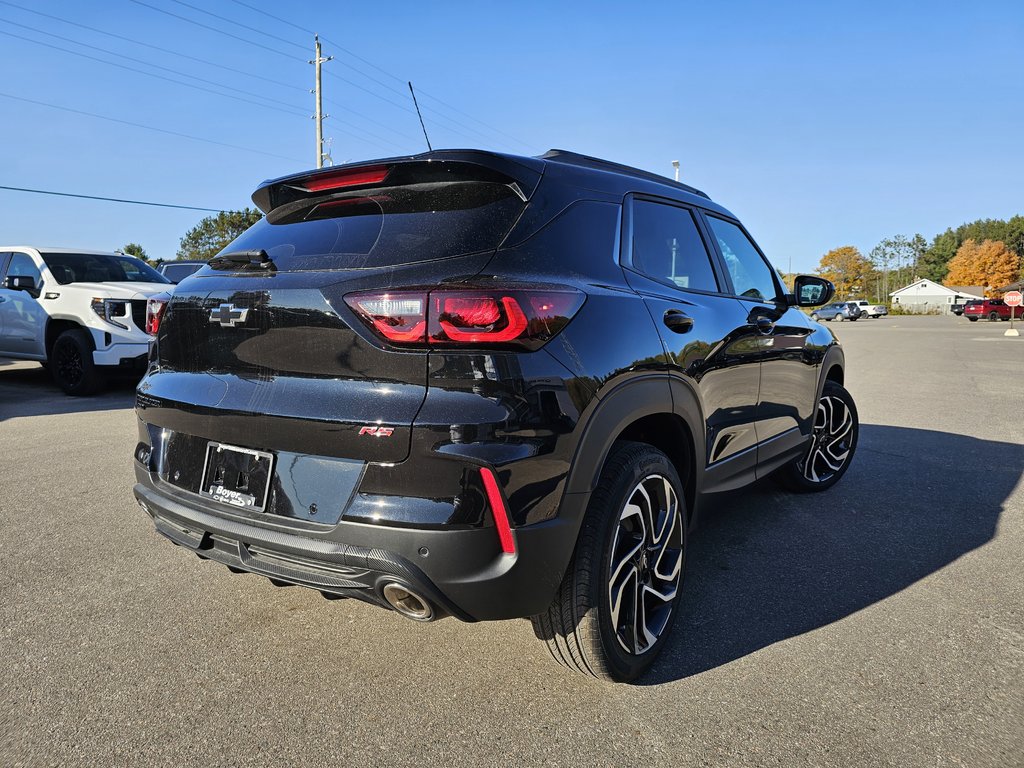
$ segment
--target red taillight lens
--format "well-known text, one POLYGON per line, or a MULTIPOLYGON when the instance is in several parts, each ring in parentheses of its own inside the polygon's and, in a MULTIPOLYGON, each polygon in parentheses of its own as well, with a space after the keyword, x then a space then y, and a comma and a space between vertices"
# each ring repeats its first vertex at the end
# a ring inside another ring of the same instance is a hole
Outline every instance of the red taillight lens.
POLYGON ((166 294, 161 294, 157 296, 151 297, 147 300, 146 313, 145 332, 150 335, 157 335, 163 315, 170 297, 166 294))
POLYGON ((370 184, 376 184, 382 182, 387 176, 390 169, 383 166, 322 174, 301 182, 308 191, 316 192, 370 184))
POLYGON ((349 295, 345 300, 367 324, 390 342, 403 345, 458 348, 468 346, 510 346, 537 349, 561 330, 582 305, 585 296, 577 290, 564 288, 543 290, 521 289, 494 291, 468 288, 425 292, 370 293, 349 295))
POLYGON ((430 330, 430 340, 442 343, 446 341, 465 343, 498 343, 515 341, 522 336, 528 325, 528 320, 516 299, 511 296, 464 296, 460 294, 431 293, 432 308, 430 330))

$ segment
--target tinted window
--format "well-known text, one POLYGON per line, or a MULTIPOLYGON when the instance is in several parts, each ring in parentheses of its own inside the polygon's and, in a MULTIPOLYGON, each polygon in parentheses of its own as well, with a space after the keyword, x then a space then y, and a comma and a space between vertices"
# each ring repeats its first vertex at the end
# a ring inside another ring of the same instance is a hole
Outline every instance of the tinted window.
POLYGON ((167 279, 140 260, 134 257, 99 254, 43 253, 43 258, 53 277, 62 285, 79 282, 126 282, 169 283, 167 279))
POLYGON ((162 274, 174 283, 178 283, 201 268, 203 264, 169 264, 162 267, 162 274))
POLYGON ((29 276, 33 278, 38 289, 42 282, 42 277, 40 271, 35 264, 31 257, 24 253, 14 252, 7 270, 7 276, 29 276))
POLYGON ((632 262, 635 269, 661 282, 665 282, 680 288, 710 291, 717 291, 718 287, 711 264, 710 258, 692 213, 688 209, 645 201, 635 201, 633 208, 633 239, 632 262))
POLYGON ((751 241, 739 227, 732 223, 709 215, 707 219, 717 241, 732 279, 735 294, 747 298, 760 301, 774 301, 778 293, 772 269, 761 256, 751 241))
POLYGON ((414 263, 496 249, 523 209, 524 203, 506 183, 458 181, 426 183, 374 189, 371 197, 364 192, 333 196, 313 205, 286 206, 286 210, 261 220, 225 248, 223 252, 265 250, 278 270, 327 269, 349 269, 414 263))

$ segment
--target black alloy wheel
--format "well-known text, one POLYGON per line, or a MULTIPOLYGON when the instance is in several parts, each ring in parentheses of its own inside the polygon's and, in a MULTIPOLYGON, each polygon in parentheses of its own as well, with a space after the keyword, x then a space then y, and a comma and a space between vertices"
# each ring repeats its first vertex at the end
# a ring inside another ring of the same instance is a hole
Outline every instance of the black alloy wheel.
POLYGON ((532 618, 535 634, 546 642, 554 661, 583 674, 611 681, 631 681, 648 670, 666 643, 677 615, 686 556, 686 508, 681 481, 675 467, 665 454, 645 443, 619 442, 613 446, 591 498, 572 561, 548 611, 532 618))
POLYGON ((823 491, 835 484, 848 469, 856 449, 859 432, 859 419, 853 399, 845 388, 833 381, 826 381, 816 407, 811 437, 803 454, 780 470, 777 477, 791 489, 802 492, 823 491))
POLYGON ((93 347, 90 335, 85 329, 72 329, 64 332, 57 338, 50 353, 49 366, 55 383, 67 394, 80 396, 94 394, 102 385, 103 379, 92 358, 93 347))

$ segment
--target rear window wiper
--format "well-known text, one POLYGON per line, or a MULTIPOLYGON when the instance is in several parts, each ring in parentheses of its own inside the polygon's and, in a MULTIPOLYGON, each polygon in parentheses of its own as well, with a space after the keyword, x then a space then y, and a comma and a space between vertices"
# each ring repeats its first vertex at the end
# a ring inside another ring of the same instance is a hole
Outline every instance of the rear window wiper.
POLYGON ((208 262, 209 266, 214 269, 227 269, 242 266, 250 266, 265 269, 274 269, 273 261, 264 249, 246 250, 228 252, 219 254, 208 262))

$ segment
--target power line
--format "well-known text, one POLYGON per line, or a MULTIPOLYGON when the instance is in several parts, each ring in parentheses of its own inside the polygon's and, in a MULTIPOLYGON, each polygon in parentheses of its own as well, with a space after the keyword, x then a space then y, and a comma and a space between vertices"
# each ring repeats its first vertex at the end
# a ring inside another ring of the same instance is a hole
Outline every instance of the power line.
POLYGON ((303 162, 294 158, 252 148, 195 136, 167 129, 160 128, 85 111, 0 92, 1 97, 76 114, 87 116, 115 123, 183 138, 228 148, 254 153, 298 163, 303 162))
MULTIPOLYGON (((304 114, 302 108, 290 103, 267 97, 261 94, 236 88, 225 84, 203 78, 140 59, 133 59, 143 65, 175 74, 220 88, 260 99, 286 107, 294 114, 300 115, 304 114)), ((60 40, 89 49, 113 56, 124 58, 122 54, 50 32, 5 19, 0 18, 0 21, 60 40)), ((199 88, 193 85, 139 70, 116 63, 90 57, 97 61, 122 68, 152 77, 159 77, 188 87, 199 88)), ((45 45, 56 50, 80 56, 85 56, 85 54, 27 38, 17 38, 40 45, 45 45)), ((233 98, 228 92, 224 94, 217 94, 233 98)), ((245 99, 239 99, 251 103, 258 103, 245 99)), ((209 92, 218 93, 205 89, 200 89, 209 92)), ((264 105, 268 108, 273 108, 268 105, 264 105)))
POLYGON ((269 109, 296 116, 304 117, 305 113, 289 109, 285 109, 249 99, 242 96, 226 93, 143 70, 103 59, 83 53, 64 48, 2 30, 0 30, 1 34, 55 50, 84 58, 138 74, 166 81, 197 90, 255 105, 265 109, 269 109))
POLYGON ((0 185, 0 189, 5 190, 84 199, 167 208, 219 213, 224 212, 225 209, 212 209, 200 207, 133 200, 81 194, 51 191, 0 185))
MULTIPOLYGON (((461 115, 498 134, 510 139, 520 145, 529 148, 529 144, 453 106, 424 90, 420 88, 420 93, 448 109, 461 115)), ((397 76, 330 39, 321 35, 322 40, 347 55, 363 63, 400 84, 405 84, 405 79, 397 76)), ((312 31, 279 16, 275 15, 242 0, 231 0, 236 4, 293 28, 308 35, 313 35, 312 31)), ((404 93, 379 81, 348 62, 339 62, 376 83, 400 95, 404 93)), ((437 109, 426 105, 427 110, 437 115, 437 109)), ((482 135, 476 130, 477 135, 482 135)), ((350 85, 351 81, 346 80, 350 85)), ((384 99, 393 104, 390 100, 384 99)))
POLYGON ((295 56, 270 47, 260 43, 226 32, 222 30, 202 23, 181 15, 168 11, 138 0, 129 0, 136 4, 166 15, 173 17, 191 24, 232 38, 261 48, 289 59, 293 61, 297 60, 295 56))
POLYGON ((57 16, 45 13, 4 0, 0 0, 1 4, 79 28, 143 47, 235 73, 246 76, 266 82, 306 93, 307 89, 300 86, 266 77, 247 70, 235 68, 226 65, 159 46, 130 37, 124 36, 57 16))
POLYGON ((242 28, 270 38, 279 42, 294 46, 304 50, 307 47, 286 39, 244 24, 231 19, 211 12, 204 9, 180 0, 171 0, 173 2, 212 17, 229 23, 242 28))

